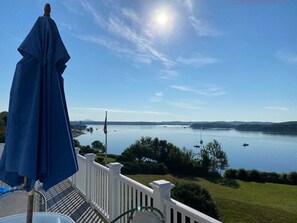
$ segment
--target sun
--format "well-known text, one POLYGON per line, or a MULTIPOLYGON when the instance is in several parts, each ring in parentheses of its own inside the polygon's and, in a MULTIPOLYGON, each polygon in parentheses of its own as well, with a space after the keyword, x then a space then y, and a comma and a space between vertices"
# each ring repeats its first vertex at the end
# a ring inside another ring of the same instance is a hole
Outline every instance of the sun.
POLYGON ((157 18, 157 23, 162 26, 167 24, 168 22, 168 15, 166 13, 162 12, 160 13, 158 13, 157 18))
POLYGON ((175 14, 173 10, 169 7, 160 7, 152 11, 152 14, 151 19, 149 25, 150 23, 151 32, 150 32, 152 36, 156 36, 163 35, 165 36, 171 33, 174 27, 175 14))

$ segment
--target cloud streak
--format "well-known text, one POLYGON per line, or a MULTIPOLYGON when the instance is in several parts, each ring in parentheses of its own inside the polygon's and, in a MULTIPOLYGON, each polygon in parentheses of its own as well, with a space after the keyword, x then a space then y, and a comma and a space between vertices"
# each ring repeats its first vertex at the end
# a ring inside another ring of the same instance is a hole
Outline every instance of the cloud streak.
POLYGON ((207 22, 197 18, 193 16, 190 16, 189 18, 189 22, 196 32, 196 34, 200 37, 208 37, 206 36, 214 37, 222 35, 223 34, 214 28, 209 24, 207 22))
MULTIPOLYGON (((103 16, 101 11, 97 10, 95 6, 88 1, 80 0, 80 3, 83 10, 94 19, 95 23, 102 29, 106 31, 110 34, 109 37, 99 37, 92 34, 74 35, 77 36, 86 36, 79 39, 88 40, 96 44, 100 44, 117 53, 126 56, 128 51, 128 58, 133 60, 135 62, 149 64, 154 61, 159 62, 167 68, 173 67, 176 63, 171 58, 158 50, 153 45, 151 38, 148 34, 150 32, 146 30, 141 18, 132 8, 119 8, 116 6, 111 4, 113 13, 103 16)), ((69 11, 73 12, 74 8, 68 8, 69 11)))
POLYGON ((215 85, 207 85, 207 88, 203 90, 198 90, 189 86, 175 85, 173 85, 169 86, 173 89, 180 91, 187 92, 192 92, 196 94, 207 96, 217 96, 226 94, 227 93, 220 88, 215 85))
MULTIPOLYGON (((146 64, 150 64, 154 62, 160 62, 166 69, 170 70, 178 64, 199 67, 205 65, 209 65, 218 63, 217 59, 210 57, 204 57, 200 55, 189 58, 181 58, 183 57, 172 58, 156 48, 153 41, 153 31, 149 23, 145 23, 142 18, 134 9, 126 7, 121 8, 114 4, 109 4, 108 8, 113 12, 109 14, 104 14, 101 9, 97 10, 98 5, 85 0, 81 0, 79 1, 82 11, 91 17, 100 28, 108 33, 108 36, 103 37, 98 35, 84 33, 74 36, 85 36, 80 39, 104 46, 125 58, 125 56, 137 63, 146 64)), ((193 28, 195 29, 198 36, 216 36, 221 34, 217 31, 205 22, 193 16, 189 16, 189 21, 193 28)), ((175 79, 178 75, 172 71, 162 72, 161 79, 175 79)), ((191 14, 193 7, 193 0, 187 0, 185 1, 176 1, 181 5, 185 6, 191 14)), ((68 10, 77 14, 75 7, 69 7, 65 4, 68 10)))
POLYGON ((282 111, 288 111, 289 109, 285 107, 279 107, 271 106, 267 106, 263 108, 268 109, 282 111))
POLYGON ((284 62, 290 64, 297 64, 297 54, 290 53, 284 50, 280 50, 275 53, 275 57, 284 62))
POLYGON ((199 67, 205 65, 215 64, 219 62, 220 61, 216 59, 211 57, 204 57, 200 55, 197 55, 199 56, 188 58, 177 57, 179 58, 175 59, 180 63, 184 65, 194 66, 199 67))
POLYGON ((173 115, 173 114, 166 112, 151 111, 131 110, 127 110, 111 108, 105 108, 87 107, 71 107, 68 109, 73 110, 77 110, 87 112, 101 111, 105 112, 106 111, 114 113, 118 113, 133 114, 143 114, 160 115, 167 115, 165 116, 173 115))

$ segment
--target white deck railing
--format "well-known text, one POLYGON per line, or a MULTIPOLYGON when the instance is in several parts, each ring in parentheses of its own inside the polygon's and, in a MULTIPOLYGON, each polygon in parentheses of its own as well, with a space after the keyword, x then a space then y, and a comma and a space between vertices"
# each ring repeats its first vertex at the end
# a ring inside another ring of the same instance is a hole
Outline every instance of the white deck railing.
MULTIPOLYGON (((166 223, 219 223, 219 221, 208 216, 175 200, 171 198, 170 193, 171 190, 174 185, 169 182, 164 180, 154 181, 150 185, 153 189, 145 186, 121 174, 122 165, 119 163, 114 163, 108 164, 108 168, 99 164, 94 162, 95 156, 94 154, 86 154, 85 157, 79 155, 77 149, 77 155, 79 167, 79 171, 73 176, 71 178, 73 185, 85 196, 86 200, 92 204, 103 217, 109 222, 117 217, 126 211, 143 206, 151 206, 157 208, 163 213, 166 223)), ((122 223, 128 222, 127 216, 125 216, 118 221, 122 223)))

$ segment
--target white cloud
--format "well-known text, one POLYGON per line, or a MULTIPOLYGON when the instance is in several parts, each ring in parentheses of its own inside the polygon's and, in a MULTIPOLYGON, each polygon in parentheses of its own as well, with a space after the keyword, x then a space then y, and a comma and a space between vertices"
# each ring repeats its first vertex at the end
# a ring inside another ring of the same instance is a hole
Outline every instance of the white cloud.
POLYGON ((160 61, 162 63, 167 67, 173 67, 175 63, 171 60, 165 55, 160 52, 153 47, 152 46, 151 41, 143 36, 138 35, 135 30, 128 26, 117 18, 118 17, 111 17, 109 20, 108 26, 108 30, 112 32, 120 37, 125 39, 127 40, 135 46, 137 51, 140 52, 150 58, 154 60, 160 61))
POLYGON ((179 57, 176 59, 179 63, 186 65, 194 66, 198 66, 199 67, 205 65, 215 64, 219 62, 220 61, 216 59, 211 57, 204 57, 200 55, 197 55, 199 56, 189 58, 185 58, 179 57))
POLYGON ((162 115, 172 115, 171 113, 165 112, 151 111, 133 110, 127 110, 112 108, 105 108, 87 107, 70 107, 69 110, 76 111, 82 111, 88 113, 88 112, 101 111, 105 111, 113 113, 118 113, 135 114, 145 114, 162 115))
MULTIPOLYGON (((106 40, 107 38, 99 40, 97 36, 97 41, 93 41, 94 43, 98 43, 107 47, 111 50, 113 50, 117 53, 119 53, 123 56, 126 56, 125 51, 126 53, 128 48, 129 50, 128 58, 133 59, 133 61, 145 64, 150 64, 153 60, 161 63, 167 68, 174 67, 175 63, 169 56, 164 54, 154 47, 151 41, 151 36, 149 35, 149 31, 145 29, 145 25, 142 24, 142 20, 134 10, 130 8, 119 8, 116 5, 110 4, 113 13, 106 16, 101 13, 102 9, 96 9, 96 5, 84 0, 80 0, 81 8, 88 14, 93 17, 94 20, 99 27, 108 31, 110 35, 108 39, 109 39, 107 44, 106 40), (122 43, 115 47, 111 47, 110 43, 113 42, 113 46, 115 45, 115 42, 122 43)), ((88 34, 82 34, 85 36, 95 36, 88 34)), ((74 9, 69 8, 70 12, 74 9)))
POLYGON ((162 103, 168 105, 166 106, 171 106, 185 109, 196 110, 202 110, 206 108, 202 107, 201 108, 201 104, 205 104, 203 102, 199 101, 195 101, 195 100, 190 102, 188 101, 178 101, 166 100, 161 97, 154 96, 150 101, 154 103, 162 103))
POLYGON ((226 94, 227 93, 220 88, 215 85, 206 85, 205 84, 206 88, 204 86, 204 89, 200 90, 198 90, 189 86, 171 85, 170 87, 177 90, 187 92, 192 92, 200 95, 211 96, 217 96, 226 94))
POLYGON ((194 92, 197 90, 192 89, 192 88, 187 86, 183 86, 171 85, 170 87, 174 89, 176 89, 182 91, 194 92))
POLYGON ((159 76, 162 79, 171 80, 175 80, 179 77, 179 73, 175 70, 168 69, 166 70, 161 70, 159 76))
POLYGON ((163 92, 157 92, 156 91, 155 96, 160 97, 164 96, 163 95, 163 92))
POLYGON ((191 13, 193 10, 193 4, 194 6, 193 1, 194 0, 177 0, 178 2, 179 3, 183 6, 191 13))
POLYGON ((74 28, 73 25, 63 22, 60 24, 67 29, 71 31, 75 29, 74 28))
POLYGON ((89 2, 84 0, 80 0, 80 2, 84 10, 93 17, 96 23, 101 27, 105 27, 106 22, 105 20, 93 6, 89 2))
POLYGON ((208 22, 204 21, 193 16, 190 16, 189 19, 189 21, 192 26, 195 30, 197 35, 203 37, 207 36, 211 36, 213 37, 222 35, 223 34, 211 26, 208 22))
POLYGON ((66 9, 69 11, 73 13, 78 15, 82 15, 83 14, 80 6, 80 2, 75 0, 66 0, 61 3, 66 7, 66 9))
POLYGON ((187 109, 199 110, 203 110, 206 108, 197 105, 193 103, 182 102, 180 101, 176 102, 172 101, 167 103, 169 103, 169 104, 173 106, 182 108, 187 109))
POLYGON ((275 53, 276 58, 277 58, 282 61, 289 64, 297 64, 297 54, 290 53, 284 50, 280 50, 275 53))
POLYGON ((123 15, 124 16, 132 21, 132 22, 136 24, 140 24, 142 23, 142 19, 138 16, 134 10, 130 8, 122 8, 121 11, 123 15))
POLYGON ((288 111, 289 109, 285 107, 279 107, 271 106, 267 106, 263 108, 274 110, 284 111, 288 111))
POLYGON ((150 64, 152 59, 145 54, 143 54, 136 52, 132 49, 125 46, 121 44, 117 41, 107 37, 90 36, 86 35, 75 35, 75 37, 76 37, 87 42, 89 42, 97 44, 104 46, 114 52, 120 55, 120 56, 124 56, 127 57, 135 62, 140 63, 146 64, 150 64))

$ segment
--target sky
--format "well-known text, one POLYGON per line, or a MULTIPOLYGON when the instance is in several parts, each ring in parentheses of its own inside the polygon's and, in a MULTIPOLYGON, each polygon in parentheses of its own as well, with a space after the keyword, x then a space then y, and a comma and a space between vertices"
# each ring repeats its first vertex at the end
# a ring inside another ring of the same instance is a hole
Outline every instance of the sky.
POLYGON ((107 110, 109 121, 269 121, 274 122, 297 121, 297 1, 293 0, 160 0, 66 0, 52 1, 30 0, 2 0, 0 10, 0 111, 8 111, 9 95, 16 64, 22 58, 17 50, 39 16, 43 15, 43 7, 47 1, 52 5, 51 18, 55 20, 66 48, 71 57, 63 74, 67 104, 70 120, 92 120, 103 121, 107 110))

